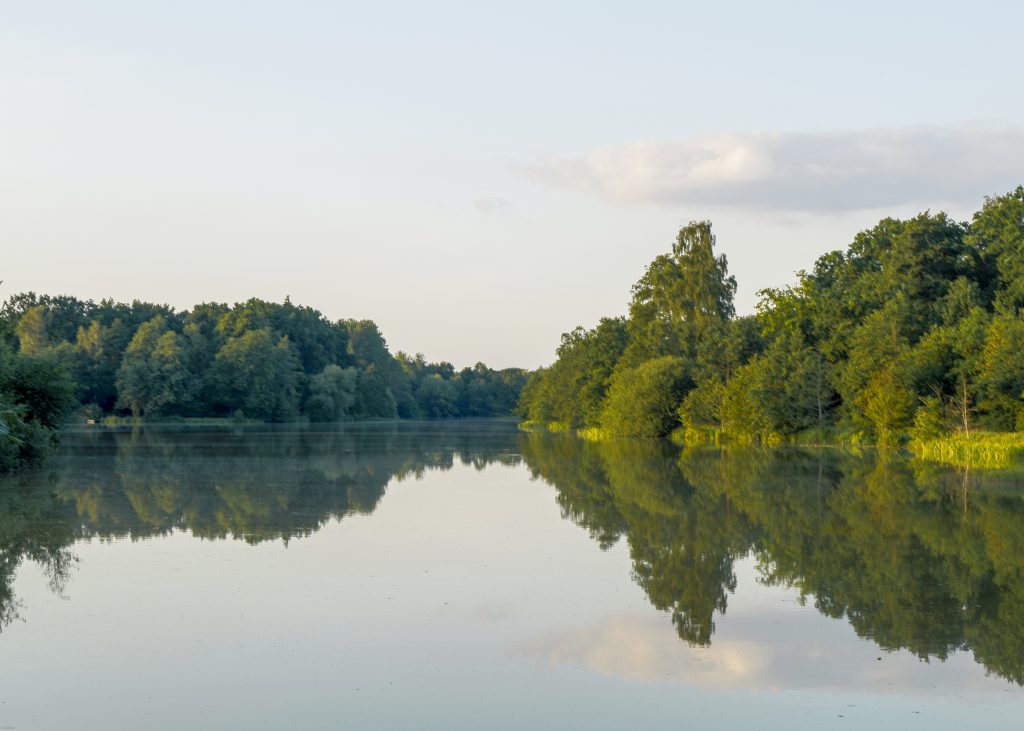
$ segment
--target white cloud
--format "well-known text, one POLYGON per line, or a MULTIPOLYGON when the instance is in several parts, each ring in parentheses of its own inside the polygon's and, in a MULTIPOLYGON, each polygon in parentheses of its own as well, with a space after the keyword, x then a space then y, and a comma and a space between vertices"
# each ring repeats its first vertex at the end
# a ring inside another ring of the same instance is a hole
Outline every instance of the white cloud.
POLYGON ((953 694, 1001 696, 1012 684, 988 677, 984 669, 966 653, 954 653, 946 660, 929 663, 927 667, 910 651, 885 652, 869 641, 856 639, 846 623, 814 614, 812 609, 800 607, 793 611, 762 611, 733 622, 733 630, 718 631, 708 647, 689 647, 677 637, 665 615, 610 615, 589 625, 535 635, 519 642, 511 649, 511 655, 530 658, 543 667, 577 666, 605 676, 650 683, 667 682, 722 690, 767 691, 826 689, 858 693, 949 696, 953 694))
POLYGON ((580 157, 551 157, 521 168, 529 176, 557 186, 591 192, 616 203, 695 204, 767 210, 834 212, 918 203, 927 206, 956 203, 980 206, 982 196, 1006 192, 1024 181, 1024 127, 966 124, 953 127, 911 127, 822 132, 773 132, 711 136, 636 142, 592 151, 580 157))

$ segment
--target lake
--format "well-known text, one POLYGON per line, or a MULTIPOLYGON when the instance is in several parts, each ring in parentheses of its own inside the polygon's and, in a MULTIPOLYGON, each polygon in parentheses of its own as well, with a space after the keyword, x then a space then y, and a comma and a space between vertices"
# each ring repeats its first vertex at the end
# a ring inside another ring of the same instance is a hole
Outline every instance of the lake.
POLYGON ((938 467, 883 453, 828 450, 681 450, 663 442, 588 443, 569 436, 524 434, 502 420, 270 428, 96 429, 70 432, 46 470, 0 480, 0 727, 7 729, 563 729, 1020 728, 1024 703, 1024 479, 1014 473, 980 474, 938 467))

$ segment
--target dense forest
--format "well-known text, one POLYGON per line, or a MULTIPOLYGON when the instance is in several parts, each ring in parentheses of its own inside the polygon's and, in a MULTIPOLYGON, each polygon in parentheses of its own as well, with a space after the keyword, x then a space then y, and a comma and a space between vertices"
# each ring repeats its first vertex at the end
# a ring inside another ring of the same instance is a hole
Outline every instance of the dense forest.
POLYGON ((306 420, 320 422, 376 418, 434 418, 511 415, 527 375, 522 369, 492 369, 481 363, 457 371, 450 362, 428 363, 421 355, 391 354, 384 338, 373 321, 342 320, 331 322, 315 309, 286 302, 280 304, 254 299, 233 306, 206 302, 181 313, 166 305, 83 300, 74 297, 38 295, 30 292, 9 297, 0 313, 0 471, 37 460, 68 411, 78 408, 84 418, 124 415, 149 418, 226 417, 272 421, 306 420))
POLYGON ((628 317, 606 318, 589 330, 578 328, 562 336, 555 363, 531 376, 522 394, 520 412, 529 425, 557 430, 580 429, 599 436, 661 436, 674 433, 689 441, 715 439, 769 443, 786 439, 839 440, 883 444, 897 443, 910 435, 924 439, 955 432, 1024 430, 1024 186, 986 201, 970 222, 956 222, 944 213, 923 213, 906 221, 888 218, 857 235, 846 250, 823 254, 809 271, 799 271, 795 285, 761 291, 757 315, 737 317, 734 310, 735 279, 729 275, 725 256, 716 253, 710 222, 694 222, 680 230, 671 252, 656 258, 633 287, 628 317))

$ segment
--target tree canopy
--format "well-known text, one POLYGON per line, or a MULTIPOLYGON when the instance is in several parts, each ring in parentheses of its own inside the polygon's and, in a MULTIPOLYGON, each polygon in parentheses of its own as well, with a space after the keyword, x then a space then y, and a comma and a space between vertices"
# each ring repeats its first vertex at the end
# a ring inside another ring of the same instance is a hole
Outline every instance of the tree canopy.
POLYGON ((527 420, 577 427, 598 427, 617 435, 651 434, 634 425, 659 419, 669 398, 688 437, 710 434, 743 441, 773 441, 811 431, 878 443, 894 443, 913 433, 1024 429, 1024 243, 1024 187, 987 200, 970 222, 956 222, 944 213, 923 213, 906 220, 887 218, 857 234, 847 248, 824 254, 790 286, 762 290, 756 317, 736 317, 733 302, 736 285, 707 221, 683 226, 670 252, 654 259, 633 288, 628 318, 604 321, 594 330, 577 329, 564 335, 555 363, 534 373, 522 393, 518 412, 527 420), (659 389, 659 399, 624 397, 614 384, 635 380, 639 369, 667 357, 679 359, 689 378, 659 389))
POLYGON ((305 418, 319 422, 366 418, 425 418, 511 416, 528 373, 518 367, 495 370, 482 363, 457 371, 449 362, 429 363, 421 355, 393 354, 376 324, 368 320, 329 320, 317 310, 290 302, 274 303, 254 298, 238 304, 204 303, 182 312, 168 306, 144 302, 95 301, 27 292, 9 297, 0 308, 0 343, 3 347, 3 373, 15 373, 0 382, 0 406, 5 414, 3 448, 12 454, 28 447, 15 448, 14 431, 29 429, 45 397, 79 409, 94 419, 108 414, 168 418, 240 416, 274 422, 305 418), (23 394, 34 367, 36 379, 49 378, 54 384, 52 397, 42 388, 23 394))

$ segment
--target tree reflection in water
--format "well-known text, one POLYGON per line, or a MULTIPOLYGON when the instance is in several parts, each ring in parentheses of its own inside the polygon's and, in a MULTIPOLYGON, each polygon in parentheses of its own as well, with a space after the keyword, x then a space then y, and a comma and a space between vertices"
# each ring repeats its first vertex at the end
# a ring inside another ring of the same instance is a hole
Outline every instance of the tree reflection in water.
POLYGON ((888 650, 907 649, 924 659, 944 659, 955 650, 968 650, 991 672, 1024 685, 1024 480, 1017 474, 966 474, 874 451, 859 455, 833 450, 686 450, 658 441, 587 442, 568 436, 514 433, 507 425, 388 424, 328 431, 286 429, 254 432, 219 430, 96 432, 71 435, 51 469, 0 481, 0 628, 19 616, 19 603, 12 591, 13 574, 25 559, 41 564, 54 591, 62 592, 74 562, 73 542, 90 537, 141 539, 186 529, 198 538, 291 541, 351 514, 373 512, 389 483, 462 463, 477 468, 524 461, 534 476, 554 486, 563 515, 585 528, 603 550, 625 538, 633 563, 633 577, 656 608, 668 612, 680 638, 693 645, 708 645, 736 587, 735 561, 753 554, 766 584, 792 587, 823 614, 848 621, 857 633, 888 650))
POLYGON ((389 423, 336 429, 298 429, 291 427, 256 432, 213 429, 98 431, 68 434, 61 454, 46 471, 0 479, 0 629, 19 616, 19 604, 11 589, 15 571, 27 559, 43 565, 54 591, 62 592, 75 558, 70 548, 77 539, 143 539, 185 529, 203 539, 240 539, 252 544, 279 539, 285 542, 311 534, 327 523, 354 513, 372 513, 390 481, 421 477, 428 470, 449 470, 457 461, 480 470, 493 463, 518 464, 514 430, 507 424, 459 422, 432 424, 389 423))
POLYGON ((636 579, 656 607, 668 611, 681 639, 695 645, 711 644, 715 617, 726 612, 729 594, 735 589, 734 561, 754 554, 764 583, 792 587, 826 616, 847 619, 858 634, 888 650, 907 649, 924 659, 945 659, 951 651, 969 649, 989 671, 1024 685, 1024 490, 1020 474, 967 475, 880 451, 857 455, 833 450, 677 450, 663 443, 624 440, 596 443, 537 434, 523 438, 522 453, 533 474, 556 486, 563 514, 582 525, 605 549, 623 536, 628 543, 636 579))

